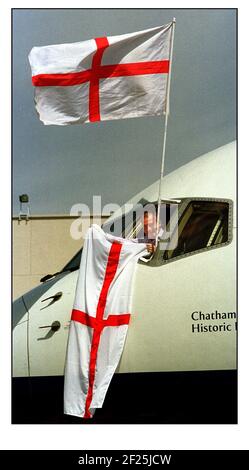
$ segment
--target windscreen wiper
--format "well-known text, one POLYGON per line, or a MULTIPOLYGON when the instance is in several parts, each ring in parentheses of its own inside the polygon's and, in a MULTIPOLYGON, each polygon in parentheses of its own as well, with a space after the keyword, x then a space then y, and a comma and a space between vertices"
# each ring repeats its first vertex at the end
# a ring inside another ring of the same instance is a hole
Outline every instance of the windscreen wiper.
POLYGON ((61 273, 61 271, 59 272, 57 272, 53 274, 48 274, 41 278, 40 281, 40 282, 44 282, 61 273))

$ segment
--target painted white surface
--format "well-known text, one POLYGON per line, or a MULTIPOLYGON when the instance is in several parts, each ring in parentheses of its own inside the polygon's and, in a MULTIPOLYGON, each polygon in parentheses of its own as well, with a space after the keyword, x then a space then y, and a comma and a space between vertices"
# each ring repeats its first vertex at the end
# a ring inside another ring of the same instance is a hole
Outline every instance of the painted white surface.
MULTIPOLYGON (((145 264, 138 264, 134 286, 132 317, 123 354, 117 372, 136 372, 232 369, 236 367, 236 331, 234 318, 196 321, 191 318, 192 311, 200 311, 205 314, 214 312, 227 313, 236 311, 236 270, 235 229, 230 244, 155 267, 145 264), (192 332, 192 326, 198 323, 204 325, 231 325, 231 331, 211 332, 192 332)), ((30 309, 29 346, 31 375, 63 375, 69 322, 72 308, 78 271, 66 275, 51 287, 30 309), (54 321, 61 321, 61 329, 45 339, 49 329, 39 329, 43 325, 50 325, 54 321), (43 299, 60 291, 64 293, 61 299, 47 307, 50 301, 42 302, 43 299)), ((164 178, 162 194, 164 198, 199 197, 210 197, 232 199, 235 206, 235 144, 232 143, 193 161, 164 178)), ((151 201, 157 200, 157 182, 128 202, 140 201, 141 196, 151 201)), ((16 375, 22 375, 22 368, 18 361, 19 351, 15 350, 14 358, 16 375)), ((24 337, 20 336, 19 341, 20 349, 24 337)))

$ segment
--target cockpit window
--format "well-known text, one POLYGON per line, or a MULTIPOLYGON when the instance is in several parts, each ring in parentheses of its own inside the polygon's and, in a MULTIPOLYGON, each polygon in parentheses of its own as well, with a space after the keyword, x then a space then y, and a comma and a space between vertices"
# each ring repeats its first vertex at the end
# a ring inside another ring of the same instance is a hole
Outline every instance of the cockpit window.
MULTIPOLYGON (((160 213, 160 228, 158 249, 151 259, 153 265, 160 265, 185 255, 204 250, 229 242, 229 236, 230 230, 229 226, 231 201, 221 200, 191 200, 182 198, 175 203, 163 201, 160 213), (169 234, 173 241, 173 244, 167 243, 169 234), (177 238, 175 243, 174 237, 177 231, 177 238), (164 244, 166 241, 166 250, 164 244)), ((114 220, 108 220, 103 224, 102 229, 106 232, 118 237, 129 238, 137 238, 139 241, 144 242, 144 235, 143 219, 145 203, 148 209, 148 204, 155 208, 155 215, 157 212, 157 203, 150 203, 144 200, 141 206, 141 200, 139 206, 134 208, 124 216, 122 216, 114 220)), ((81 259, 82 249, 81 248, 60 272, 73 271, 79 268, 81 259)))
POLYGON ((191 201, 187 206, 179 220, 178 225, 178 242, 176 247, 171 250, 165 250, 163 257, 164 260, 168 260, 192 252, 224 243, 228 241, 228 226, 229 204, 228 202, 211 201, 205 201, 191 201))
POLYGON ((79 269, 81 259, 82 249, 82 247, 74 256, 65 266, 62 270, 61 272, 68 271, 73 271, 79 269))
MULTIPOLYGON (((152 220, 154 224, 154 230, 150 226, 152 233, 151 232, 152 237, 155 236, 156 230, 156 225, 158 205, 157 203, 151 203, 147 201, 145 204, 144 200, 142 203, 140 202, 136 205, 129 211, 115 220, 107 221, 102 227, 105 232, 115 236, 130 239, 137 239, 142 241, 146 235, 144 231, 144 216, 147 212, 155 214, 152 220)), ((163 231, 166 227, 169 221, 173 205, 175 208, 175 205, 168 203, 162 203, 160 210, 160 226, 163 231)))

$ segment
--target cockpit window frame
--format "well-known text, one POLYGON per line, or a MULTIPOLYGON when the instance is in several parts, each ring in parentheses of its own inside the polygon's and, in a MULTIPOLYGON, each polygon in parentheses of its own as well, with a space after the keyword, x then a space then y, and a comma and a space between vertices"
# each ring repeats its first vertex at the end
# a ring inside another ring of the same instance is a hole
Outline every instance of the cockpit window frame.
MULTIPOLYGON (((164 259, 164 255, 165 251, 160 249, 160 241, 158 246, 154 255, 147 263, 150 267, 156 267, 164 265, 201 253, 209 251, 215 249, 221 248, 228 245, 232 243, 233 237, 233 201, 230 199, 222 198, 200 197, 187 197, 189 198, 182 197, 176 198, 181 200, 181 204, 179 208, 178 219, 178 226, 187 208, 191 202, 203 201, 207 202, 228 203, 228 237, 227 241, 219 244, 213 245, 179 255, 169 259, 164 259)), ((141 263, 144 261, 138 261, 141 263)))
MULTIPOLYGON (((168 199, 162 200, 162 204, 171 202, 175 204, 177 200, 179 205, 178 214, 178 225, 182 218, 182 217, 190 203, 196 201, 214 202, 221 203, 223 202, 228 204, 228 240, 225 242, 219 244, 213 245, 189 252, 173 257, 169 259, 164 259, 164 254, 165 250, 160 249, 160 242, 153 256, 145 261, 140 259, 138 262, 140 264, 145 264, 151 267, 155 267, 162 266, 169 263, 175 262, 184 258, 208 251, 215 249, 221 248, 228 245, 232 243, 233 237, 233 201, 230 199, 222 198, 200 197, 179 197, 176 199, 168 199)), ((61 272, 69 271, 69 265, 74 264, 72 263, 75 258, 81 254, 82 248, 81 248, 66 265, 62 268, 61 272)), ((152 202, 146 201, 146 203, 157 204, 157 202, 152 202)), ((79 266, 71 269, 74 270, 79 269, 79 266)))

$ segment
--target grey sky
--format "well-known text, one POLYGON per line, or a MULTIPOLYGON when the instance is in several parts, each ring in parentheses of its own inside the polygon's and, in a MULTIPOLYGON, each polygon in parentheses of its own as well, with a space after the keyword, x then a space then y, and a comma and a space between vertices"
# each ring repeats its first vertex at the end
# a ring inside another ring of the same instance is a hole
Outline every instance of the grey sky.
POLYGON ((236 11, 227 9, 198 10, 194 9, 75 9, 47 10, 24 9, 14 10, 13 17, 13 208, 14 214, 19 210, 18 194, 29 193, 32 214, 67 214, 74 203, 84 203, 92 206, 92 195, 102 195, 103 205, 111 202, 122 204, 159 177, 163 138, 164 117, 151 117, 68 126, 43 126, 35 111, 28 55, 32 47, 45 45, 80 41, 100 36, 122 34, 137 31, 167 23, 176 17, 176 25, 172 74, 170 104, 171 113, 168 126, 166 161, 166 174, 202 154, 235 139, 236 129, 236 11))

